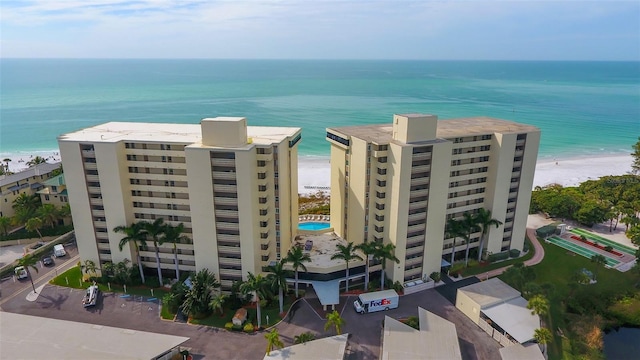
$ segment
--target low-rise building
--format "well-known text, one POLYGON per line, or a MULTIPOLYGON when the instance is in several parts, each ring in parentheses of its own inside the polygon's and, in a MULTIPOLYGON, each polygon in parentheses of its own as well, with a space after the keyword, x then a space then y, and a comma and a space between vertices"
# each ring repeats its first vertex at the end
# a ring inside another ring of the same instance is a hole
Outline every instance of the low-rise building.
POLYGON ((0 176, 0 216, 7 217, 12 217, 15 213, 13 208, 14 200, 22 194, 32 195, 35 194, 44 187, 43 183, 52 177, 54 171, 60 168, 61 164, 59 163, 44 163, 38 164, 20 172, 8 175, 4 175, 0 176))

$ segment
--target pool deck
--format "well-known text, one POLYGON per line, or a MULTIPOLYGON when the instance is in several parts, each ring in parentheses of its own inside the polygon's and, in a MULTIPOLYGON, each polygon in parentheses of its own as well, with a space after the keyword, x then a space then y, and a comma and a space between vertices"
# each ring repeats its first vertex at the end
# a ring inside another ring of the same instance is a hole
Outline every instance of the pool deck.
MULTIPOLYGON (((338 252, 337 247, 338 244, 347 245, 346 241, 331 231, 327 232, 321 232, 313 234, 299 234, 294 241, 294 245, 304 248, 308 241, 312 242, 311 250, 304 252, 309 254, 311 261, 304 263, 309 272, 320 273, 329 273, 347 269, 344 260, 339 259, 331 260, 331 257, 338 252)), ((358 266, 364 265, 364 261, 360 261, 356 260, 349 263, 350 268, 358 266)), ((364 258, 364 255, 358 251, 357 253, 364 258)))

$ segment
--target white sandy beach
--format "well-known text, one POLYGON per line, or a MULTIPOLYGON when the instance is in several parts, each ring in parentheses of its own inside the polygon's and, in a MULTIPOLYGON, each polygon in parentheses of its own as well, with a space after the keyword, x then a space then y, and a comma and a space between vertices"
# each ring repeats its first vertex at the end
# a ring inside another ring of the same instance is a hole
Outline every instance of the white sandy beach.
MULTIPOLYGON (((609 156, 566 159, 540 161, 537 165, 533 186, 543 186, 556 183, 565 186, 576 186, 587 180, 594 180, 607 175, 622 175, 630 172, 632 160, 631 155, 613 155, 609 156)), ((330 192, 330 168, 329 157, 315 156, 299 156, 299 193, 308 194, 319 191, 330 192)), ((10 158, 9 167, 11 171, 17 172, 27 168, 26 164, 33 156, 41 156, 51 163, 60 161, 60 154, 55 150, 53 151, 35 151, 28 154, 0 154, 0 159, 10 158)))

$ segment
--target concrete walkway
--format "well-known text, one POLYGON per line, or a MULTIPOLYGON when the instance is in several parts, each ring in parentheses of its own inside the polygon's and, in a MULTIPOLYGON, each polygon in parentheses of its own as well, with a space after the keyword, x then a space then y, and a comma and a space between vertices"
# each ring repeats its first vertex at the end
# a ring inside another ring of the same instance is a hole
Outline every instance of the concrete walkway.
MULTIPOLYGON (((544 249, 540 243, 536 236, 536 230, 532 228, 527 228, 526 233, 528 238, 531 242, 535 251, 534 256, 530 259, 524 262, 525 266, 530 266, 535 265, 541 262, 544 257, 544 249)), ((489 278, 501 275, 507 269, 513 265, 509 265, 504 267, 492 270, 488 272, 476 275, 478 277, 482 280, 486 280, 489 278)))

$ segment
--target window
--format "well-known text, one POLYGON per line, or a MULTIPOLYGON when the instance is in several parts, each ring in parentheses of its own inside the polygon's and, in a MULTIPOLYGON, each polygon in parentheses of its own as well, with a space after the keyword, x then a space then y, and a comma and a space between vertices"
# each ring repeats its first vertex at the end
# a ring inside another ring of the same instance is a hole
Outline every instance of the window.
MULTIPOLYGON (((49 195, 45 195, 45 200, 47 201, 51 200, 49 198, 49 195)), ((7 200, 6 198, 5 201, 7 200)))
POLYGON ((345 139, 339 136, 329 132, 327 132, 326 137, 331 140, 335 141, 346 146, 349 146, 350 144, 349 140, 347 139, 345 139))

